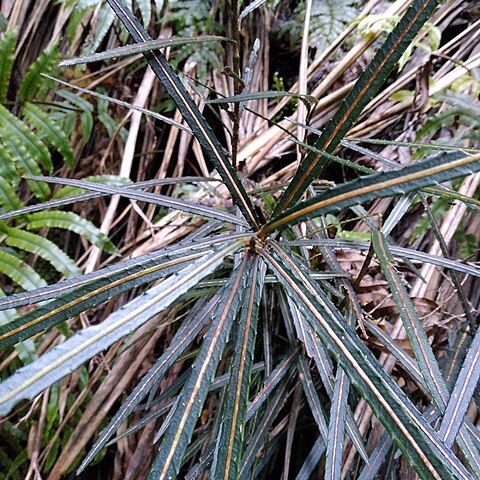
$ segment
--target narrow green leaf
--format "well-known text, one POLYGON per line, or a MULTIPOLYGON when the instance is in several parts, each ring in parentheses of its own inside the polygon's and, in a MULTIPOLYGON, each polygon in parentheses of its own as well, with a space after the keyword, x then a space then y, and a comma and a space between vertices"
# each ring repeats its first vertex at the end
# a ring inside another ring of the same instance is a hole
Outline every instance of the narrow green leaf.
POLYGON ((199 478, 206 470, 213 460, 214 454, 214 448, 215 446, 212 442, 205 450, 202 454, 198 462, 190 469, 185 477, 185 480, 195 480, 199 478))
POLYGON ((263 387, 250 404, 248 410, 246 417, 247 422, 251 419, 268 400, 272 392, 292 369, 295 363, 298 352, 297 350, 293 350, 285 356, 265 380, 263 387))
MULTIPOLYGON (((47 75, 43 75, 47 78, 55 82, 81 92, 120 106, 143 113, 149 116, 157 119, 191 134, 192 132, 190 128, 166 116, 160 114, 151 110, 145 109, 138 106, 88 89, 82 88, 78 86, 47 75)), ((85 130, 89 131, 91 130, 90 123, 94 121, 89 109, 82 113, 81 120, 85 130), (83 114, 88 114, 85 118, 83 114)), ((62 91, 62 96, 66 96, 65 94, 71 92, 62 91)))
POLYGON ((219 303, 204 338, 188 379, 177 400, 177 405, 172 415, 157 456, 148 477, 160 480, 175 478, 182 464, 182 460, 206 398, 210 384, 223 354, 230 330, 239 310, 245 286, 245 280, 253 267, 250 255, 244 255, 242 261, 234 271, 222 298, 219 303))
MULTIPOLYGON (((414 0, 406 12, 389 35, 368 66, 359 77, 352 90, 348 93, 335 114, 326 126, 318 140, 314 143, 314 147, 328 153, 332 153, 384 82, 416 35, 438 5, 438 0, 414 0)), ((273 213, 274 218, 294 204, 318 175, 325 164, 325 160, 316 153, 312 152, 306 156, 273 213)))
POLYGON ((335 383, 334 394, 330 412, 330 420, 328 430, 328 436, 326 456, 325 479, 340 480, 342 471, 342 460, 346 417, 349 386, 349 380, 342 369, 338 369, 335 383))
MULTIPOLYGON (((29 213, 48 209, 61 207, 69 204, 87 201, 99 197, 109 195, 106 193, 93 192, 89 193, 82 193, 86 190, 76 187, 72 187, 66 186, 57 191, 52 200, 21 208, 17 210, 6 213, 0 215, 0 221, 29 213)), ((191 177, 187 176, 181 178, 177 177, 153 180, 128 184, 125 178, 114 176, 100 176, 98 177, 86 177, 86 181, 96 182, 114 186, 119 185, 124 186, 128 189, 137 189, 165 185, 188 183, 207 182, 216 182, 220 180, 208 177, 191 177)), ((41 182, 34 182, 40 185, 45 185, 41 182)))
POLYGON ((320 433, 326 441, 328 434, 328 429, 327 424, 322 406, 322 403, 319 398, 309 369, 307 358, 299 355, 297 359, 297 370, 302 384, 303 390, 311 411, 320 433))
POLYGON ((374 480, 377 476, 378 472, 384 463, 388 454, 390 453, 393 443, 391 439, 385 431, 384 433, 380 438, 375 448, 370 457, 368 464, 362 470, 358 480, 374 480))
POLYGON ((17 32, 16 28, 3 33, 3 38, 0 42, 0 104, 5 104, 7 100, 7 95, 10 84, 11 75, 13 64, 17 32))
POLYGON ((2 141, 4 137, 9 135, 8 131, 0 127, 0 176, 5 180, 13 187, 17 187, 19 184, 21 179, 19 177, 18 172, 19 170, 15 163, 14 152, 8 151, 2 141))
MULTIPOLYGON (((163 405, 150 414, 146 415, 142 419, 107 443, 106 446, 112 445, 125 437, 135 433, 142 429, 145 425, 169 412, 172 408, 174 403, 173 399, 161 404, 163 405)), ((188 371, 181 375, 154 400, 159 402, 169 398, 182 388, 188 376, 188 371)), ((222 388, 226 386, 228 382, 228 373, 217 378, 211 383, 209 391, 214 391, 222 388)), ((264 366, 263 361, 254 365, 252 369, 252 373, 256 373, 264 370, 264 366)), ((207 463, 213 459, 214 444, 211 444, 211 459, 207 459, 207 463)), ((154 386, 147 385, 148 388, 151 388, 150 393, 151 397, 156 387, 154 386)), ((153 400, 145 402, 147 409, 151 404, 153 400)), ((217 296, 214 297, 216 301, 217 296)))
POLYGON ((239 480, 248 480, 251 476, 251 469, 257 457, 258 453, 261 449, 271 427, 274 421, 279 414, 284 403, 288 397, 287 391, 293 370, 290 368, 286 377, 280 382, 273 395, 269 398, 264 412, 260 419, 256 422, 252 435, 248 441, 248 447, 241 461, 241 470, 239 476, 239 480))
POLYGON ((312 447, 309 453, 295 479, 296 480, 309 480, 312 474, 317 467, 325 451, 326 445, 322 437, 323 436, 319 436, 312 447))
POLYGON ((187 212, 196 215, 245 226, 246 222, 240 217, 215 208, 203 206, 193 202, 177 199, 154 193, 142 192, 138 192, 119 186, 117 187, 104 185, 96 183, 77 180, 64 179, 55 177, 37 177, 29 176, 28 178, 32 180, 43 181, 57 184, 68 185, 104 194, 117 194, 135 200, 158 205, 187 212))
POLYGON ((182 325, 175 335, 171 343, 162 355, 149 370, 127 398, 108 425, 101 433, 93 446, 81 464, 77 471, 77 475, 83 471, 123 423, 129 415, 150 391, 161 379, 172 365, 194 340, 210 319, 211 315, 219 300, 218 294, 203 308, 183 321, 182 325))
POLYGON ((373 322, 367 321, 366 324, 367 329, 369 330, 386 349, 390 354, 394 356, 401 366, 412 379, 427 390, 424 378, 420 370, 416 361, 381 328, 374 324, 373 322))
POLYGON ((84 48, 88 52, 95 52, 99 47, 102 42, 105 38, 113 23, 115 19, 115 15, 106 3, 103 3, 100 8, 98 14, 98 18, 96 26, 94 33, 95 35, 93 41, 88 45, 84 48))
MULTIPOLYGON (((408 248, 389 245, 390 250, 394 256, 403 257, 421 263, 427 263, 450 269, 476 277, 480 277, 480 269, 473 265, 469 264, 465 264, 460 262, 435 255, 428 254, 423 252, 408 248)), ((324 245, 335 249, 356 250, 367 250, 371 247, 369 242, 349 241, 344 241, 333 239, 316 239, 314 240, 297 240, 288 242, 288 245, 294 246, 307 245, 324 245)))
POLYGON ((247 406, 249 397, 250 377, 255 349, 256 327, 260 300, 262 295, 265 273, 265 265, 262 259, 256 255, 253 266, 247 277, 247 287, 243 300, 243 305, 236 333, 237 340, 234 349, 234 357, 230 370, 230 376, 225 405, 222 412, 221 431, 217 438, 214 461, 211 472, 212 478, 228 480, 237 477, 240 470, 243 450, 243 439, 245 430, 247 406))
POLYGON ((261 6, 267 0, 254 0, 248 5, 243 9, 239 16, 239 21, 240 21, 257 8, 261 6))
POLYGON ((103 234, 94 224, 87 220, 72 212, 67 212, 55 210, 53 211, 34 213, 28 216, 27 230, 37 230, 45 227, 66 229, 76 233, 84 237, 97 247, 113 255, 119 255, 119 251, 106 235, 103 234))
POLYGON ((324 345, 340 364, 352 383, 358 389, 389 433, 395 440, 409 462, 424 478, 436 478, 440 480, 459 478, 468 479, 470 474, 422 417, 406 396, 383 370, 378 361, 365 346, 351 326, 346 323, 342 316, 328 298, 309 277, 308 273, 300 267, 273 241, 268 242, 275 252, 274 256, 261 249, 261 253, 282 282, 288 294, 293 296, 297 300, 297 304, 312 326, 324 345))
MULTIPOLYGON (((328 396, 333 400, 335 384, 333 366, 329 357, 322 345, 318 342, 310 324, 304 318, 290 297, 285 300, 285 293, 280 291, 280 297, 282 309, 285 320, 291 315, 296 329, 298 338, 304 345, 307 355, 314 360, 316 366, 319 373, 328 396), (288 311, 285 307, 286 302, 288 305, 288 311)), ((368 455, 363 444, 363 439, 359 432, 353 416, 352 411, 347 411, 347 430, 353 444, 366 463, 368 460, 368 455)), ((324 440, 327 440, 326 429, 325 434, 324 440)))
MULTIPOLYGON (((4 310, 0 312, 0 326, 1 326, 8 323, 12 321, 17 317, 17 313, 15 309, 12 309, 8 310, 4 310)), ((2 270, 2 264, 3 260, 1 257, 2 252, 0 250, 0 271, 4 274, 3 269, 5 268, 4 265, 2 270)), ((5 293, 1 288, 0 291, 0 299, 5 297, 5 293)))
POLYGON ((237 95, 228 97, 224 97, 210 100, 205 103, 212 104, 220 104, 233 103, 246 102, 251 100, 285 98, 284 97, 296 98, 307 104, 308 107, 317 102, 316 98, 310 95, 306 95, 295 93, 288 92, 284 91, 264 91, 260 92, 247 92, 237 95))
POLYGON ((170 47, 181 46, 188 44, 200 44, 208 42, 221 41, 228 41, 227 37, 213 36, 179 37, 170 37, 140 42, 130 45, 126 45, 105 51, 63 60, 58 65, 62 67, 93 62, 121 57, 170 47))
MULTIPOLYGON (((88 111, 92 113, 94 112, 94 108, 92 104, 82 97, 71 92, 70 91, 61 89, 56 91, 55 94, 60 97, 66 100, 69 104, 74 106, 78 108, 78 110, 83 111, 88 111)), ((51 80, 56 82, 58 80, 60 83, 70 87, 71 84, 64 82, 48 75, 44 74, 45 77, 51 80)))
POLYGON ((269 221, 257 234, 264 236, 271 232, 285 227, 290 224, 294 224, 306 219, 336 211, 378 198, 406 193, 439 183, 480 171, 480 154, 474 155, 448 161, 448 153, 442 153, 422 162, 418 162, 397 170, 377 174, 357 179, 333 188, 326 192, 296 205, 269 221))
POLYGON ((40 289, 36 289, 29 292, 11 295, 6 298, 0 299, 0 310, 19 307, 25 305, 31 305, 58 297, 81 287, 85 288, 98 279, 109 278, 113 282, 132 274, 132 279, 142 275, 144 270, 147 274, 149 269, 154 268, 161 263, 170 262, 186 257, 193 258, 194 255, 203 256, 210 247, 220 245, 228 242, 243 239, 247 241, 249 234, 237 234, 217 235, 202 239, 188 238, 179 244, 164 248, 158 251, 124 261, 97 271, 57 283, 40 289))
MULTIPOLYGON (((152 261, 142 262, 151 265, 147 267, 141 267, 137 264, 115 274, 104 275, 89 283, 83 282, 81 287, 64 294, 31 312, 24 315, 4 326, 0 326, 0 348, 4 348, 30 337, 37 333, 52 327, 124 292, 173 273, 185 267, 185 263, 191 262, 197 259, 203 253, 185 254, 182 258, 157 263, 152 261)), ((34 293, 29 293, 30 298, 34 293)))
POLYGON ((137 3, 140 10, 143 22, 145 29, 149 29, 148 28, 151 18, 151 11, 152 9, 151 0, 137 0, 137 3))
POLYGON ((473 339, 471 335, 472 326, 465 322, 457 329, 454 341, 452 343, 452 347, 449 353, 449 357, 444 368, 445 372, 445 377, 448 389, 451 392, 453 388, 464 361, 465 357, 473 339))
MULTIPOLYGON (((0 138, 2 144, 0 150, 1 159, 8 162, 8 170, 12 167, 16 168, 17 179, 12 183, 18 185, 19 177, 17 172, 36 175, 41 175, 42 173, 39 166, 36 162, 36 153, 27 147, 17 136, 12 135, 11 131, 0 126, 0 138)), ((32 180, 27 180, 28 185, 35 196, 43 201, 49 198, 50 194, 49 186, 44 183, 37 182, 32 180)))
POLYGON ((480 328, 476 333, 471 345, 470 346, 461 370, 459 374, 445 411, 439 431, 439 435, 444 440, 446 444, 451 446, 455 440, 463 423, 475 389, 478 385, 480 374, 480 328))
POLYGON ((71 169, 74 165, 74 153, 68 137, 60 127, 44 112, 40 108, 29 102, 28 102, 23 105, 22 111, 25 116, 37 129, 43 136, 43 138, 56 148, 60 152, 64 159, 67 166, 71 169))
POLYGON ((415 357, 419 365, 421 374, 424 378, 427 387, 438 408, 444 409, 448 395, 448 391, 427 337, 412 303, 398 273, 394 267, 394 260, 388 248, 387 242, 380 231, 374 229, 372 236, 374 250, 381 267, 384 275, 389 285, 396 305, 408 337, 412 346, 415 357))
MULTIPOLYGON (((398 273, 395 269, 393 257, 389 250, 388 245, 382 233, 377 230, 372 230, 373 246, 383 272, 392 292, 393 297, 412 347, 415 357, 419 365, 421 373, 425 381, 425 385, 439 411, 443 412, 449 399, 448 389, 419 318, 398 273)), ((471 441, 467 432, 463 429, 458 440, 461 449, 476 474, 480 476, 480 458, 471 441)), ((446 445, 451 446, 463 422, 459 422, 454 432, 455 436, 449 438, 451 442, 446 445)), ((480 370, 480 366, 475 366, 480 370)))
POLYGON ((0 415, 6 415, 17 402, 23 399, 32 398, 75 369, 89 359, 138 328, 148 320, 169 306, 186 291, 211 272, 223 262, 224 258, 242 246, 244 242, 233 242, 221 250, 198 260, 138 297, 112 314, 100 324, 88 328, 71 337, 62 344, 49 351, 33 363, 24 367, 0 384, 0 415))
MULTIPOLYGON (((189 126, 212 163, 216 168, 237 205, 249 223, 254 229, 258 228, 260 222, 255 210, 246 192, 222 147, 211 128, 202 115, 197 106, 168 62, 160 52, 144 52, 144 56, 172 98, 186 122, 189 126)), ((106 0, 126 27, 136 43, 152 40, 144 30, 138 21, 120 0, 106 0)))

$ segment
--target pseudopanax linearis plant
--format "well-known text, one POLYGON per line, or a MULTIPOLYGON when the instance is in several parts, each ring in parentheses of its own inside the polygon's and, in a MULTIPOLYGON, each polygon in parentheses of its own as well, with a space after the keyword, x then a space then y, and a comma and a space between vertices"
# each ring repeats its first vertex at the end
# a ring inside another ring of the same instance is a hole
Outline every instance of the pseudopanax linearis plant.
MULTIPOLYGON (((330 163, 339 159, 334 154, 349 131, 437 7, 437 0, 413 0, 320 133, 302 124, 314 141, 302 145, 302 156, 292 180, 267 196, 247 182, 236 156, 238 128, 234 129, 228 154, 181 80, 159 48, 172 45, 173 40, 153 40, 121 0, 106 0, 136 43, 123 50, 141 52, 179 110, 187 127, 199 143, 233 205, 226 209, 144 191, 156 182, 117 186, 51 177, 29 176, 29 180, 79 187, 90 193, 55 201, 55 207, 103 195, 117 195, 206 219, 203 224, 176 244, 50 286, 0 299, 2 310, 37 305, 13 321, 0 326, 0 348, 7 349, 128 291, 138 294, 99 323, 78 331, 5 379, 0 385, 0 414, 6 415, 33 399, 97 355, 119 344, 118 352, 132 347, 132 335, 154 319, 176 325, 170 344, 159 346, 158 357, 137 385, 127 394, 84 457, 71 459, 70 464, 79 474, 103 454, 104 447, 118 435, 117 439, 155 423, 155 435, 144 447, 154 452, 149 479, 197 478, 226 479, 278 478, 322 478, 386 478, 389 466, 401 462, 424 479, 480 479, 480 433, 466 414, 473 401, 480 372, 480 338, 474 323, 457 335, 458 352, 440 365, 413 300, 409 296, 404 274, 406 269, 418 276, 418 262, 447 269, 455 275, 480 276, 478 266, 397 246, 389 233, 406 208, 394 208, 385 222, 378 216, 365 217, 371 235, 369 242, 331 238, 326 216, 350 211, 356 218, 365 216, 364 205, 378 198, 392 197, 398 204, 435 195, 464 202, 478 209, 476 202, 441 184, 480 171, 480 154, 454 149, 427 154, 405 166, 388 160, 382 172, 363 166, 362 176, 336 185, 315 183, 330 163), (374 321, 359 294, 365 274, 373 267, 383 277, 409 348, 374 321), (365 251, 363 267, 355 277, 344 271, 337 257, 337 250, 365 251), (377 425, 375 438, 357 424, 354 413, 361 405, 372 410, 377 425), (288 466, 292 448, 300 448, 301 464, 288 466), (168 373, 181 363, 183 367, 172 382, 163 382, 168 373), (138 424, 124 424, 141 410, 149 411, 138 424), (387 362, 401 370, 408 381, 398 382, 387 362)), ((236 86, 234 96, 213 100, 228 109, 234 126, 251 95, 268 97, 272 92, 244 92, 238 52, 238 28, 231 28, 234 64, 229 74, 236 86)), ((237 27, 238 9, 235 1, 225 3, 237 27)), ((102 59, 122 56, 122 48, 102 54, 102 59)), ((27 213, 28 207, 7 214, 9 218, 27 213)), ((51 208, 52 201, 33 206, 37 209, 51 208)), ((200 45, 211 37, 187 39, 200 45)), ((93 61, 92 57, 81 57, 69 63, 93 61)))

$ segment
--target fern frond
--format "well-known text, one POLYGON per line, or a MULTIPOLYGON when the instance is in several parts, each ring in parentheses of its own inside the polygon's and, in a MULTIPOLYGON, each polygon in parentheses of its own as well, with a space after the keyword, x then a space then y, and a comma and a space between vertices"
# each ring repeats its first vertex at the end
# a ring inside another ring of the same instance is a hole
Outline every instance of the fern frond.
POLYGON ((0 127, 0 177, 4 178, 12 186, 18 186, 20 180, 17 167, 16 168, 14 159, 7 150, 3 148, 2 141, 2 132, 0 127))
MULTIPOLYGON (((23 174, 31 174, 34 172, 42 172, 35 160, 34 152, 32 156, 32 151, 13 134, 7 129, 0 127, 0 141, 2 145, 2 157, 7 159, 10 162, 7 168, 14 166, 18 167, 18 171, 23 174)), ((29 186, 34 195, 41 200, 47 200, 50 195, 50 188, 37 181, 27 180, 29 186)))
POLYGON ((13 64, 17 30, 15 29, 5 32, 4 37, 0 42, 0 103, 5 103, 7 99, 7 95, 10 83, 11 73, 13 64))
POLYGON ((47 284, 34 269, 27 265, 20 259, 15 256, 0 249, 0 272, 8 277, 25 290, 31 290, 46 286, 47 284))
POLYGON ((68 168, 72 168, 75 160, 73 150, 70 144, 67 136, 61 128, 55 123, 51 119, 48 115, 35 105, 29 102, 28 102, 23 106, 22 111, 26 118, 35 126, 37 130, 43 134, 44 138, 56 148, 62 155, 68 168))
POLYGON ((6 131, 6 135, 0 135, 0 141, 5 142, 8 138, 15 137, 17 143, 22 146, 21 150, 25 150, 31 157, 34 163, 43 166, 50 174, 53 170, 53 166, 50 154, 47 147, 30 129, 24 122, 10 112, 0 104, 0 126, 6 131))
POLYGON ((5 241, 7 245, 32 253, 39 256, 50 263, 56 270, 68 278, 81 274, 81 270, 76 265, 74 261, 57 246, 49 240, 33 233, 24 231, 17 228, 3 226, 2 230, 7 234, 5 241))
POLYGON ((23 205, 18 198, 14 189, 6 179, 0 176, 0 203, 6 211, 16 210, 22 208, 23 205))
POLYGON ((152 8, 151 7, 151 0, 137 0, 137 2, 142 18, 144 27, 147 29, 151 19, 152 8))
POLYGON ((27 230, 36 230, 44 227, 66 229, 76 233, 88 239, 95 246, 111 254, 118 255, 119 251, 106 235, 105 235, 92 223, 72 212, 67 212, 55 210, 49 211, 37 212, 28 216, 27 230))
POLYGON ((52 73, 53 67, 58 63, 59 59, 58 48, 55 45, 42 52, 42 53, 34 63, 30 65, 20 85, 19 92, 19 98, 20 102, 32 100, 46 84, 48 81, 42 75, 42 73, 52 73))
POLYGON ((104 3, 99 10, 97 23, 95 35, 93 42, 81 53, 85 54, 89 54, 95 52, 98 48, 107 34, 115 19, 115 15, 109 7, 107 3, 104 3))

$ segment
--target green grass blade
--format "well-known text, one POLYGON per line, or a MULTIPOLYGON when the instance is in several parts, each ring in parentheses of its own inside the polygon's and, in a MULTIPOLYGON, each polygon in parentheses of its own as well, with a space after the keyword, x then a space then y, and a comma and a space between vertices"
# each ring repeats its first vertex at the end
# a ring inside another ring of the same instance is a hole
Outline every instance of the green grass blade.
MULTIPOLYGON (((370 101, 387 78, 404 52, 438 4, 438 0, 414 0, 409 8, 387 38, 369 65, 361 74, 353 88, 342 102, 340 107, 324 129, 319 139, 315 142, 314 147, 328 153, 332 153, 357 119, 364 108, 370 101)), ((325 162, 322 156, 312 152, 307 155, 300 165, 298 170, 278 204, 274 212, 274 217, 290 207, 297 201, 320 172, 325 162)))
POLYGON ((190 376, 181 392, 177 398, 177 405, 171 416, 169 424, 165 431, 163 441, 148 477, 163 480, 177 477, 184 455, 203 407, 209 388, 221 358, 223 354, 230 330, 241 306, 241 302, 245 286, 245 281, 253 267, 251 256, 245 255, 242 261, 234 271, 210 323, 195 361, 192 367, 190 376))
POLYGON ((30 180, 43 181, 58 184, 73 186, 103 194, 117 194, 138 201, 160 205, 164 207, 180 210, 196 215, 245 226, 246 222, 240 217, 215 208, 203 206, 193 202, 177 199, 160 194, 145 192, 137 192, 127 188, 119 186, 109 186, 96 183, 77 180, 64 179, 55 177, 35 177, 29 176, 30 180))
POLYGON ((328 298, 299 266, 275 243, 268 242, 275 251, 273 256, 263 249, 261 253, 277 275, 289 295, 293 296, 324 345, 335 358, 348 376, 351 382, 360 392, 404 454, 410 464, 425 478, 436 478, 440 480, 459 478, 468 479, 470 475, 448 447, 441 440, 433 429, 425 421, 411 402, 379 364, 378 361, 364 345, 355 332, 346 322, 328 298))
POLYGON ((162 311, 170 305, 185 292, 214 270, 223 262, 224 258, 242 246, 244 242, 233 242, 221 250, 198 260, 179 272, 173 275, 159 285, 146 292, 112 314, 100 324, 88 328, 80 332, 45 354, 36 361, 19 370, 13 375, 0 384, 0 415, 6 415, 18 401, 28 398, 32 398, 72 371, 86 361, 138 328, 152 317, 162 311))
POLYGON ((130 45, 126 45, 105 51, 63 60, 59 63, 59 67, 63 67, 105 60, 146 52, 172 47, 190 44, 199 44, 216 41, 227 41, 227 37, 213 36, 181 37, 175 37, 161 38, 137 43, 130 45))
MULTIPOLYGON (((253 206, 246 192, 230 162, 227 155, 220 144, 213 131, 200 112, 197 106, 168 62, 160 52, 145 52, 144 54, 152 69, 160 80, 172 98, 186 122, 189 126, 210 160, 221 176, 232 197, 249 223, 254 229, 258 228, 260 222, 253 206)), ((138 21, 120 0, 107 0, 110 5, 137 43, 152 40, 144 30, 138 21)))
POLYGON ((236 332, 237 340, 234 349, 234 356, 230 371, 230 376, 225 405, 222 414, 220 435, 218 435, 215 450, 215 458, 212 468, 212 478, 227 480, 237 477, 241 467, 241 461, 246 420, 246 415, 249 395, 250 379, 254 355, 259 305, 263 289, 265 276, 265 264, 257 255, 252 269, 247 280, 247 289, 244 296, 242 309, 236 332))
POLYGON ((394 171, 384 172, 354 180, 333 188, 326 192, 301 203, 287 210, 267 223, 257 234, 264 236, 271 232, 316 216, 333 212, 378 198, 408 193, 432 185, 480 171, 480 154, 450 160, 450 154, 442 153, 431 158, 394 171))
POLYGON ((83 471, 110 439, 136 407, 150 391, 161 379, 172 365, 189 346, 208 322, 213 311, 219 300, 218 294, 203 308, 185 320, 173 339, 170 345, 139 382, 112 419, 109 424, 101 433, 93 446, 77 470, 77 475, 83 471))

